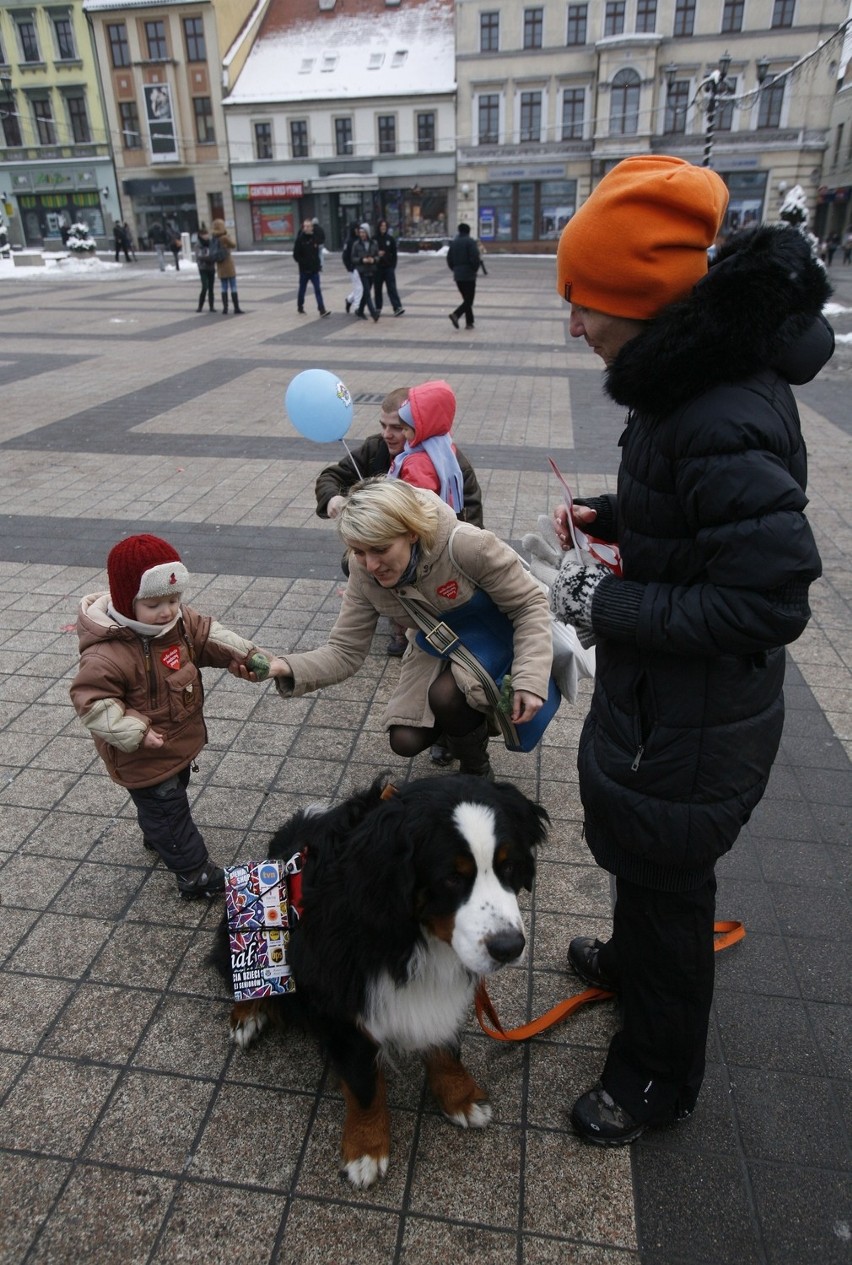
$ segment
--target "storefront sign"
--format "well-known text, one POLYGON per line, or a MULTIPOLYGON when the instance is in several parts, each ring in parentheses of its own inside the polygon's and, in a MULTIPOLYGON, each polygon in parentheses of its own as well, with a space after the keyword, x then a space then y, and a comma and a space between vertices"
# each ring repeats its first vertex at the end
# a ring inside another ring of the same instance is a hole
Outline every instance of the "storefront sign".
POLYGON ((144 86, 144 92, 148 125, 151 162, 174 162, 179 159, 169 84, 151 84, 144 86))
POLYGON ((303 194, 303 182, 281 182, 279 183, 257 184, 250 184, 246 187, 248 198, 252 201, 276 199, 288 199, 301 198, 303 194))

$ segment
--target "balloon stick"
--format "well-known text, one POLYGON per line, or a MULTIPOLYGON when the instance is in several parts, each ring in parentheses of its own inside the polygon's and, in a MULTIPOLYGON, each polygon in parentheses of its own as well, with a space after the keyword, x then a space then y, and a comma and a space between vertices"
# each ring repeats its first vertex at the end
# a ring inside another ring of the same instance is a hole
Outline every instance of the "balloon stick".
POLYGON ((352 452, 346 442, 345 438, 341 437, 341 441, 345 448, 359 479, 363 480, 364 476, 359 469, 352 452))

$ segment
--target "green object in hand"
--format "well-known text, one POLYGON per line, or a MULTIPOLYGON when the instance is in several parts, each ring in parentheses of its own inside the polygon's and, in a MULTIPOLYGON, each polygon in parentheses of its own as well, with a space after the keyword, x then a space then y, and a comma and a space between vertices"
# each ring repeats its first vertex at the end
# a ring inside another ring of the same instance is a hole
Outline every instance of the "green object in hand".
POLYGON ((266 656, 259 652, 255 652, 246 660, 246 666, 250 672, 255 674, 258 680, 264 680, 269 676, 270 664, 266 656))
POLYGON ((512 713, 514 691, 512 685, 512 679, 510 674, 506 674, 503 679, 498 707, 501 713, 508 715, 512 713))

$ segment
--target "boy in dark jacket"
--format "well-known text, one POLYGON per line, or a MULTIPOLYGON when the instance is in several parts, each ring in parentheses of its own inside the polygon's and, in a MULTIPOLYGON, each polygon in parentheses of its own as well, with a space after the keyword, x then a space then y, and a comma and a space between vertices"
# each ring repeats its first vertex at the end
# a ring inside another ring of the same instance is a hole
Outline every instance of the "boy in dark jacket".
MULTIPOLYGON (((550 583, 553 613, 596 642, 596 689, 579 743, 578 766, 587 842, 595 860, 617 880, 612 937, 605 942, 582 936, 570 941, 569 964, 586 983, 618 992, 623 1025, 611 1042, 600 1080, 573 1105, 572 1124, 582 1139, 607 1147, 632 1142, 647 1127, 682 1119, 694 1109, 702 1082, 714 973, 715 862, 730 849, 763 794, 783 731, 785 646, 801 635, 809 620, 808 590, 822 566, 805 514, 806 452, 791 386, 813 379, 833 353, 833 333, 821 314, 831 286, 803 236, 789 225, 756 227, 731 237, 708 272, 707 252, 723 222, 728 194, 720 176, 675 157, 647 154, 622 161, 605 177, 562 232, 557 257, 558 293, 571 303, 570 334, 584 339, 606 363, 606 392, 628 411, 616 494, 577 502, 573 522, 620 546, 623 577, 550 549, 542 538, 527 537, 537 574, 550 583)), ((557 513, 556 531, 567 550, 566 510, 557 513)))
POLYGON ((322 269, 321 243, 316 238, 314 222, 306 217, 296 239, 293 250, 293 257, 299 268, 299 283, 297 301, 297 310, 299 314, 305 314, 304 302, 308 284, 313 286, 320 316, 325 317, 330 315, 330 311, 325 308, 320 283, 320 273, 322 269))
POLYGON ((397 263, 397 247, 396 242, 389 230, 388 222, 383 219, 378 222, 376 238, 377 258, 374 282, 375 292, 375 308, 380 314, 382 307, 382 291, 385 286, 392 306, 394 316, 401 316, 404 312, 398 292, 395 277, 395 271, 397 263))
POLYGON ((476 277, 482 260, 476 242, 471 236, 470 226, 465 223, 460 223, 455 237, 448 250, 447 261, 463 301, 449 316, 451 323, 458 330, 460 317, 465 316, 465 328, 472 329, 475 323, 473 310, 476 288, 476 277))
POLYGON ((187 792, 191 769, 208 738, 203 715, 203 687, 199 667, 247 665, 258 647, 181 602, 190 577, 176 550, 163 539, 146 534, 126 538, 114 546, 107 559, 109 590, 83 598, 77 624, 81 655, 79 668, 70 689, 72 703, 90 734, 111 778, 127 789, 135 805, 145 844, 175 873, 179 895, 185 899, 214 896, 224 890, 224 871, 210 859, 202 836, 192 818, 187 792))

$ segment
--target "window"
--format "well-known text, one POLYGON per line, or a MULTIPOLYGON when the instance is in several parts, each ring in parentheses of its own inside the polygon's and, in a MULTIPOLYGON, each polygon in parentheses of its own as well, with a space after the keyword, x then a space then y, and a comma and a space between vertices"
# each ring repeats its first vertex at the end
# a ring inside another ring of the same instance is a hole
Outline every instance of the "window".
POLYGON ((605 7, 604 30, 604 36, 611 36, 624 34, 625 18, 625 3, 621 0, 608 0, 605 7))
POLYGON ((380 154, 391 154, 396 152, 396 118, 392 115, 384 115, 378 117, 377 123, 378 127, 378 149, 380 154))
POLYGON ((435 150, 435 115, 432 111, 427 113, 418 113, 416 121, 417 129, 417 152, 431 152, 435 150))
POLYGON ((126 67, 131 64, 131 60, 126 26, 123 22, 115 24, 108 24, 106 28, 110 51, 112 66, 116 68, 126 67))
POLYGON ((569 4, 568 9, 567 36, 567 45, 583 45, 587 42, 588 4, 569 4))
POLYGON ((20 43, 23 59, 27 63, 36 63, 41 61, 35 26, 31 20, 19 20, 17 24, 20 43))
POLYGON ((523 46, 525 50, 542 48, 543 26, 543 8, 526 8, 524 12, 523 37, 523 46))
POLYGON ((664 124, 664 134, 684 134, 686 130, 686 118, 689 101, 690 85, 689 80, 677 80, 667 91, 664 124))
POLYGON ((757 126, 759 129, 776 128, 780 126, 784 92, 784 83, 776 84, 768 80, 764 84, 759 95, 759 105, 757 126))
POLYGON ((499 94, 485 94, 478 97, 478 145, 498 144, 499 139, 499 94))
POLYGON ((66 102, 71 132, 74 142, 78 144, 90 144, 92 139, 86 108, 85 98, 82 92, 66 94, 66 102))
POLYGON ((118 103, 121 128, 122 147, 127 150, 141 148, 142 141, 139 124, 139 120, 136 101, 118 103))
POLYGON ((335 130, 335 151, 338 156, 353 155, 353 131, 351 118, 336 118, 334 122, 335 130))
POLYGON ((53 24, 59 60, 73 60, 77 58, 76 48, 74 42, 72 25, 69 17, 63 16, 53 18, 53 24))
POLYGON ((583 139, 585 94, 583 89, 567 89, 563 91, 562 129, 561 140, 583 139))
POLYGON ((635 135, 638 131, 639 102, 641 81, 636 71, 629 69, 624 69, 617 72, 612 81, 610 119, 610 134, 615 135, 635 135))
POLYGON ((480 52, 499 51, 499 12, 488 12, 480 14, 480 52))
POLYGON ((541 143, 542 94, 539 90, 531 92, 522 92, 520 96, 520 142, 541 143))
POLYGON ((715 126, 717 131, 731 131, 733 127, 734 106, 733 99, 737 90, 737 78, 727 75, 724 83, 729 90, 725 95, 717 96, 715 126))
POLYGON ((330 73, 336 68, 339 58, 339 54, 326 54, 321 57, 320 68, 321 73, 330 73))
POLYGON ((742 32, 744 7, 744 0, 725 0, 723 7, 721 33, 742 32))
POLYGON ((793 26, 795 5, 795 0, 775 0, 773 10, 772 20, 771 24, 772 28, 789 28, 793 26))
POLYGON ((168 51, 166 39, 165 22, 159 20, 145 22, 145 29, 149 60, 165 60, 168 56, 168 51))
POLYGON ((214 144, 216 139, 211 98, 206 96, 193 97, 193 107, 195 122, 195 133, 198 143, 202 145, 214 144))
POLYGON ((677 0, 675 8, 673 35, 678 36, 692 36, 694 32, 696 5, 696 0, 677 0))
POLYGON ((254 141, 255 159, 265 160, 273 158, 272 131, 271 122, 255 122, 254 127, 254 141))
POLYGON ((205 62, 207 58, 203 18, 196 16, 183 19, 184 36, 187 62, 205 62))
POLYGON ((842 146, 842 141, 844 128, 844 124, 840 123, 836 129, 836 135, 835 148, 833 160, 833 164, 837 165, 839 159, 842 146))
POLYGON ((22 147, 22 138, 19 121, 16 111, 15 99, 13 93, 0 91, 0 120, 2 124, 3 136, 7 147, 13 148, 22 147))
POLYGON ((656 27, 657 5, 656 0, 637 0, 636 21, 636 33, 650 33, 655 31, 656 27))
POLYGON ((307 158, 309 154, 308 137, 308 126, 306 120, 295 120, 290 122, 290 128, 291 150, 293 158, 307 158))
POLYGON ((51 104, 48 97, 34 97, 31 102, 39 145, 56 145, 56 134, 51 104))

